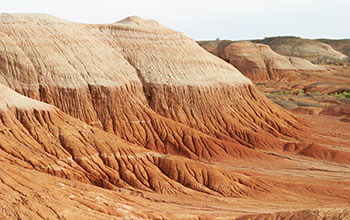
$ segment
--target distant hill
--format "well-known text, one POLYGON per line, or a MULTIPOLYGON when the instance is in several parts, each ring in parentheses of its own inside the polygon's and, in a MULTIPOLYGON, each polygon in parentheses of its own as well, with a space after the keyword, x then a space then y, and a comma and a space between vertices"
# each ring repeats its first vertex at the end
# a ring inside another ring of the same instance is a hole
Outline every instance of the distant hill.
POLYGON ((197 41, 198 44, 202 47, 203 47, 209 52, 216 56, 219 56, 219 51, 222 50, 232 43, 236 42, 235 41, 227 40, 214 40, 210 41, 197 41))
POLYGON ((324 43, 320 41, 300 38, 299 37, 285 36, 283 37, 276 37, 266 38, 262 40, 254 40, 253 42, 266 44, 270 46, 274 51, 282 55, 298 57, 306 59, 316 64, 342 64, 350 61, 350 58, 346 55, 336 50, 329 44, 324 43))
POLYGON ((269 46, 265 44, 253 43, 249 41, 231 41, 227 40, 223 41, 215 40, 217 41, 202 41, 197 43, 209 52, 217 56, 231 64, 246 76, 255 82, 281 78, 283 76, 291 75, 295 76, 304 71, 320 71, 324 68, 313 64, 307 60, 301 58, 284 56, 279 54, 272 50, 269 46))
POLYGON ((327 44, 334 48, 336 50, 340 52, 349 57, 350 57, 350 39, 335 40, 327 39, 315 39, 319 42, 327 44))

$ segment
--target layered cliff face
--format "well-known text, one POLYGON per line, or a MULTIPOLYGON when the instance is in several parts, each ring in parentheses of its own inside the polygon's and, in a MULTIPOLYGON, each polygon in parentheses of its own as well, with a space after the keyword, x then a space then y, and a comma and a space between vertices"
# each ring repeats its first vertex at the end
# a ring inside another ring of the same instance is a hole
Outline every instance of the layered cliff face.
MULTIPOLYGON (((264 193, 266 184, 256 185, 251 177, 237 172, 236 175, 231 171, 180 157, 168 156, 145 150, 97 128, 91 127, 77 119, 72 118, 53 106, 25 97, 0 84, 0 156, 1 160, 0 179, 1 205, 2 211, 0 217, 12 219, 33 219, 46 217, 52 219, 64 217, 70 219, 86 217, 90 219, 103 218, 114 218, 130 216, 134 219, 158 218, 152 214, 146 215, 147 211, 144 199, 131 195, 138 202, 133 202, 132 207, 139 207, 139 211, 131 210, 126 203, 124 197, 128 197, 128 190, 137 189, 147 192, 155 192, 174 195, 187 195, 201 192, 210 195, 220 195, 237 197, 264 193), (105 192, 92 186, 51 178, 43 173, 49 174, 70 180, 99 186, 114 191, 122 187, 125 192, 105 192), (89 193, 82 193, 88 188, 89 193), (108 206, 107 201, 113 203, 108 206), (118 201, 117 205, 112 204, 118 201)), ((169 220, 173 217, 165 215, 169 220)))
POLYGON ((306 59, 316 64, 322 63, 325 64, 342 64, 350 61, 349 57, 334 49, 330 45, 313 40, 306 39, 295 37, 274 37, 270 38, 266 38, 262 40, 257 40, 253 42, 266 44, 270 46, 273 50, 282 55, 289 56, 298 57, 306 59))
POLYGON ((256 91, 251 82, 232 66, 207 53, 192 40, 181 33, 170 30, 153 21, 146 21, 135 16, 112 25, 88 25, 72 23, 42 15, 31 16, 23 15, 2 15, 1 30, 1 38, 2 46, 0 58, 2 62, 0 78, 1 83, 29 97, 52 104, 63 111, 92 125, 103 129, 131 142, 162 153, 177 154, 208 159, 225 156, 227 150, 254 148, 275 148, 282 144, 275 136, 292 136, 297 132, 298 122, 292 115, 273 104, 256 91))
POLYGON ((324 68, 315 65, 304 59, 293 57, 288 57, 280 55, 270 49, 269 45, 253 43, 248 41, 232 42, 222 41, 224 42, 210 41, 208 42, 200 42, 199 44, 205 49, 215 55, 230 63, 246 76, 255 82, 261 81, 281 79, 281 78, 296 77, 300 76, 300 72, 313 71, 320 71, 324 68))
MULTIPOLYGON (((116 187, 133 188, 170 194, 185 193, 192 189, 211 194, 233 195, 237 193, 248 194, 241 190, 238 181, 232 172, 228 173, 224 169, 176 156, 169 156, 146 150, 123 140, 111 134, 87 125, 79 120, 69 116, 52 106, 23 96, 5 87, 0 84, 1 112, 0 136, 1 156, 3 161, 27 168, 30 168, 57 176, 92 184, 106 188, 112 189, 116 187), (206 180, 200 177, 200 172, 206 172, 206 180), (236 189, 234 182, 238 184, 236 189)), ((261 155, 266 159, 270 157, 261 155)))
POLYGON ((347 173, 350 157, 343 142, 337 140, 335 148, 317 144, 331 138, 325 134, 310 137, 313 127, 306 127, 303 121, 274 104, 257 91, 250 81, 231 65, 207 52, 183 34, 166 28, 152 20, 130 17, 114 24, 94 25, 73 23, 47 15, 1 14, 0 19, 0 180, 1 218, 14 219, 33 219, 37 218, 66 219, 88 218, 93 219, 213 219, 217 217, 232 218, 249 214, 279 212, 287 209, 300 210, 322 207, 348 207, 350 202, 347 173), (257 209, 261 203, 266 204, 263 209, 257 209), (321 175, 327 171, 327 179, 321 175), (322 170, 314 170, 314 165, 322 170))
MULTIPOLYGON (((273 200, 277 204, 283 201, 286 206, 300 209, 317 207, 317 201, 324 203, 331 207, 336 204, 344 209, 349 201, 350 189, 342 188, 345 180, 339 181, 337 166, 323 165, 325 169, 335 169, 331 179, 315 179, 314 173, 311 178, 306 176, 289 178, 285 173, 301 176, 288 168, 304 169, 308 167, 307 162, 303 159, 295 161, 251 151, 250 158, 238 161, 235 166, 226 166, 225 162, 212 164, 182 157, 162 154, 144 149, 121 139, 112 134, 91 126, 64 113, 55 107, 23 96, 0 84, 0 183, 1 217, 8 219, 29 219, 42 218, 59 219, 63 218, 70 219, 82 218, 93 219, 117 219, 121 218, 142 219, 195 219, 202 218, 213 219, 219 216, 233 217, 243 215, 263 203, 273 200), (273 171, 277 165, 279 172, 266 173, 255 170, 257 166, 273 171), (307 180, 308 184, 300 183, 299 179, 307 180), (201 208, 210 204, 204 212, 201 208), (164 212, 164 206, 172 211, 164 212), (237 198, 245 199, 241 202, 237 202, 237 198), (216 205, 224 208, 218 210, 216 205), (253 166, 248 161, 254 161, 253 166)), ((302 150, 303 146, 285 147, 289 152, 302 150)), ((281 210, 273 203, 267 206, 272 211, 281 210)), ((306 145, 305 152, 317 151, 317 147, 313 146, 312 150, 306 145)), ((349 157, 343 154, 344 164, 350 163, 349 157)), ((339 211, 332 211, 331 217, 339 215, 339 211)), ((271 216, 283 216, 287 214, 279 213, 271 216)), ((317 156, 325 155, 318 150, 317 156)), ((298 214, 288 213, 291 218, 298 214)), ((334 151, 337 157, 342 155, 334 151)))

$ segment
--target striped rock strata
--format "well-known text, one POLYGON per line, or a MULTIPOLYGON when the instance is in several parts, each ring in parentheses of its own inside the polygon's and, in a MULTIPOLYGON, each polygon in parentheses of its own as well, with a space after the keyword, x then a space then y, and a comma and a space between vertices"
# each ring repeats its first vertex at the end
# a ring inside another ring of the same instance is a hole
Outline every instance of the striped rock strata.
POLYGON ((47 15, 1 14, 0 19, 0 92, 0 218, 11 219, 212 219, 219 217, 231 219, 249 214, 255 216, 261 213, 278 213, 287 210, 316 209, 320 207, 347 209, 350 200, 347 175, 350 156, 342 143, 336 142, 340 147, 328 148, 317 143, 324 143, 322 137, 315 139, 304 131, 311 131, 298 118, 274 104, 257 91, 250 81, 231 65, 207 52, 183 34, 166 28, 154 21, 130 17, 114 24, 96 25, 73 23, 47 15))
POLYGON ((255 82, 271 80, 277 80, 283 78, 299 78, 301 73, 308 72, 322 71, 325 68, 313 64, 307 60, 296 57, 289 57, 278 54, 272 50, 268 45, 249 42, 249 41, 230 42, 222 41, 210 41, 206 42, 199 42, 200 45, 209 52, 221 58, 231 64, 244 74, 247 77, 255 82))
POLYGON ((233 67, 206 52, 191 39, 180 33, 166 28, 153 21, 147 21, 134 16, 111 25, 90 25, 74 23, 44 15, 11 15, 3 14, 0 23, 1 46, 0 53, 1 66, 0 73, 0 83, 5 85, 26 96, 54 105, 63 111, 91 125, 101 128, 131 142, 159 152, 211 159, 216 156, 221 157, 225 155, 225 149, 241 149, 243 145, 252 148, 275 148, 281 145, 278 136, 293 136, 297 132, 298 122, 294 116, 273 104, 261 95, 243 75, 233 67), (202 135, 193 135, 193 129, 199 130, 202 135))

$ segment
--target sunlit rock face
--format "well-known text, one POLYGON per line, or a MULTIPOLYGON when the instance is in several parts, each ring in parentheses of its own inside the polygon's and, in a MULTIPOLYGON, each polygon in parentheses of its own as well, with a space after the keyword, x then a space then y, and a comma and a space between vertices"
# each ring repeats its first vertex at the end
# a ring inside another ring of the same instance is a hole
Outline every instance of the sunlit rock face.
MULTIPOLYGON (((95 25, 74 23, 47 15, 33 14, 1 14, 0 22, 0 219, 178 219, 213 219, 217 217, 232 218, 260 213, 276 213, 282 210, 317 209, 321 200, 327 207, 345 209, 350 200, 349 188, 340 188, 350 180, 342 175, 340 181, 338 169, 342 165, 342 172, 348 172, 344 166, 350 164, 349 153, 317 144, 323 141, 310 137, 307 123, 274 104, 257 91, 249 79, 244 76, 233 66, 207 52, 182 33, 171 30, 152 20, 130 17, 116 23, 95 25), (330 172, 326 179, 311 169, 317 163, 330 172), (262 203, 267 204, 264 210, 253 208, 262 203), (300 178, 309 184, 300 183, 300 178)), ((284 214, 270 214, 275 217, 284 214)))
POLYGON ((189 150, 194 141, 185 141, 185 136, 193 136, 193 132, 201 132, 210 144, 205 144, 201 141, 195 141, 204 149, 218 141, 229 141, 238 147, 247 146, 251 148, 273 146, 280 141, 273 136, 290 135, 297 131, 290 125, 297 124, 296 118, 270 102, 256 91, 251 82, 232 66, 206 52, 191 39, 180 33, 161 26, 155 21, 144 20, 137 17, 130 17, 114 24, 106 25, 92 25, 73 23, 45 15, 11 15, 3 14, 1 23, 2 47, 0 59, 5 64, 1 66, 0 82, 5 85, 26 96, 54 105, 63 111, 89 124, 103 129, 131 142, 162 153, 181 154, 190 157, 203 157, 209 159, 217 153, 189 150), (170 133, 164 131, 171 129, 170 133))

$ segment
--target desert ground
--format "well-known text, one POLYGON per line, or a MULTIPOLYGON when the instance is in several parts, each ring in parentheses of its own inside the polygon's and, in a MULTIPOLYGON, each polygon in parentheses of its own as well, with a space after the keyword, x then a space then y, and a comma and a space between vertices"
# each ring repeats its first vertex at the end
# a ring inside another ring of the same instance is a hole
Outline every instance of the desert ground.
POLYGON ((194 219, 201 220, 218 219, 256 220, 260 219, 325 220, 350 219, 350 68, 345 48, 339 42, 298 39, 254 41, 219 41, 197 42, 181 32, 169 29, 155 21, 133 16, 111 24, 85 24, 72 22, 46 14, 4 14, 0 14, 0 219, 194 219))

